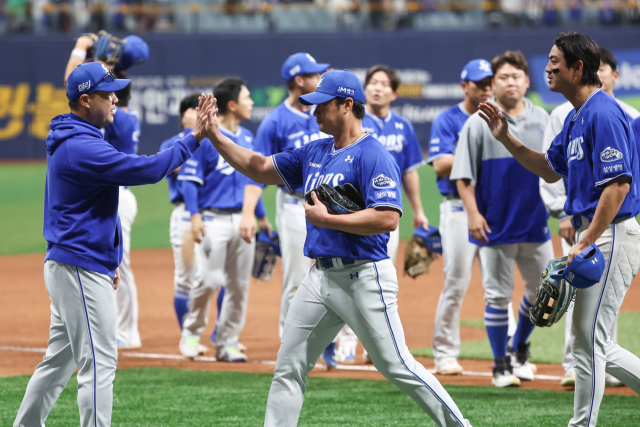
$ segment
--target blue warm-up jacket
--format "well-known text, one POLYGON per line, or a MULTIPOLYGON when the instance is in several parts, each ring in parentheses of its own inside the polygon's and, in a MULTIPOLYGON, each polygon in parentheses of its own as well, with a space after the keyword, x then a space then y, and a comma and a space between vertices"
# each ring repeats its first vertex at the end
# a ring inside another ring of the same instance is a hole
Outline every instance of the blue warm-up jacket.
POLYGON ((190 158, 199 145, 192 133, 175 142, 173 146, 150 157, 125 154, 117 151, 112 145, 105 141, 99 128, 70 112, 53 118, 47 138, 47 174, 46 179, 43 234, 47 242, 46 260, 54 260, 114 277, 115 271, 123 258, 121 223, 118 216, 119 186, 130 186, 156 183, 190 158))

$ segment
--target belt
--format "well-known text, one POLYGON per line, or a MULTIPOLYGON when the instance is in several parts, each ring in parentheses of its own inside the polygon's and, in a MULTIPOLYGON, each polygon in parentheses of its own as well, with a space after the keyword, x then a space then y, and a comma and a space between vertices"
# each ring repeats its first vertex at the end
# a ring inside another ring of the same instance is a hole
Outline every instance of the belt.
POLYGON ((316 260, 316 268, 321 270, 325 270, 330 268, 347 266, 348 265, 354 264, 357 260, 346 258, 341 258, 337 257, 335 258, 330 258, 318 257, 316 260))
MULTIPOLYGON (((575 230, 577 230, 582 227, 584 226, 588 226, 590 225, 590 221, 586 217, 582 216, 574 216, 571 220, 572 225, 575 230)), ((624 221, 628 220, 630 218, 622 217, 621 218, 617 218, 612 221, 611 224, 617 224, 624 221)))
POLYGON ((445 195, 445 199, 448 200, 460 200, 460 197, 455 195, 454 193, 449 193, 445 195))
POLYGON ((205 213, 226 214, 231 214, 238 213, 242 212, 242 207, 237 207, 239 208, 207 208, 202 211, 205 213))

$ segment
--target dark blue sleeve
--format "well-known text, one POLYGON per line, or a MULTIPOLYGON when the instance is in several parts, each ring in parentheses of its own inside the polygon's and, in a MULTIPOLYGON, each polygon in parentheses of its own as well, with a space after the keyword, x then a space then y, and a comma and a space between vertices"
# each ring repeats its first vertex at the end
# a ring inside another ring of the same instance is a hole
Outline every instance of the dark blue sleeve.
POLYGON ((73 144, 68 151, 70 164, 81 179, 88 183, 119 186, 131 186, 157 183, 192 156, 199 145, 194 135, 190 134, 176 141, 171 148, 150 156, 129 155, 119 152, 109 143, 101 139, 93 139, 88 141, 82 138, 76 138, 69 141, 73 144))
MULTIPOLYGON (((205 147, 203 143, 203 147, 198 150, 180 169, 177 180, 182 181, 191 181, 196 183, 199 185, 204 185, 205 171, 207 163, 207 151, 211 150, 211 147, 205 147)), ((202 142, 211 144, 207 138, 202 142)))
POLYGON ((362 158, 359 164, 359 175, 360 189, 367 208, 386 206, 396 208, 402 215, 402 193, 400 185, 401 182, 399 166, 394 159, 387 151, 376 150, 372 150, 362 158))
POLYGON ((182 181, 181 184, 181 192, 183 196, 185 203, 187 211, 192 215, 199 213, 198 196, 198 189, 196 183, 192 181, 182 181))
POLYGON ((596 115, 590 127, 591 139, 594 143, 593 152, 591 153, 593 165, 593 176, 596 187, 605 187, 607 183, 613 179, 627 175, 632 183, 633 179, 631 162, 632 154, 630 144, 633 139, 630 135, 632 131, 629 123, 621 111, 601 111, 596 115))
POLYGON ((277 172, 287 187, 290 193, 303 186, 303 162, 305 155, 305 150, 310 146, 316 145, 310 143, 296 149, 282 152, 272 156, 273 163, 277 172))
POLYGON ((403 148, 404 152, 404 164, 401 171, 403 174, 411 171, 421 166, 425 163, 421 147, 416 135, 415 130, 410 122, 406 121, 404 124, 406 130, 405 134, 406 140, 403 148))
POLYGON ((257 203, 255 210, 255 216, 259 219, 263 219, 266 215, 266 209, 264 205, 263 199, 264 198, 260 197, 257 203))
POLYGON ((432 164, 435 159, 442 157, 446 157, 454 155, 458 138, 458 131, 448 119, 447 121, 443 111, 431 125, 431 134, 429 144, 427 163, 432 164))

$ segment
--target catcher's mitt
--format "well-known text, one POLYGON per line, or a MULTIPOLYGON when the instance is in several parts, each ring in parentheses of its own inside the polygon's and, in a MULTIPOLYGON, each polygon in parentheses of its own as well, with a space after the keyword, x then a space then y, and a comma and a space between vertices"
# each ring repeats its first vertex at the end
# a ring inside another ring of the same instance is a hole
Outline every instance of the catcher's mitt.
POLYGON ((94 42, 95 50, 94 55, 95 59, 102 61, 109 65, 116 65, 120 59, 124 51, 125 41, 115 37, 103 30, 98 33, 98 40, 94 42))
POLYGON ((577 289, 562 278, 562 276, 567 266, 567 257, 563 257, 553 259, 549 262, 541 277, 541 282, 538 286, 536 299, 534 304, 529 310, 531 322, 540 327, 549 327, 559 321, 567 310, 571 302, 575 297, 577 289))
POLYGON ((335 215, 348 214, 363 210, 366 208, 365 202, 355 187, 351 183, 347 183, 342 186, 338 185, 333 188, 326 184, 322 184, 316 188, 308 192, 305 196, 308 203, 313 205, 314 203, 311 197, 311 192, 315 192, 319 200, 326 206, 329 213, 335 215))
POLYGON ((442 252, 441 239, 438 229, 429 225, 428 231, 421 227, 414 232, 405 249, 404 272, 411 277, 414 278, 424 273, 428 273, 432 262, 440 256, 437 254, 442 252))

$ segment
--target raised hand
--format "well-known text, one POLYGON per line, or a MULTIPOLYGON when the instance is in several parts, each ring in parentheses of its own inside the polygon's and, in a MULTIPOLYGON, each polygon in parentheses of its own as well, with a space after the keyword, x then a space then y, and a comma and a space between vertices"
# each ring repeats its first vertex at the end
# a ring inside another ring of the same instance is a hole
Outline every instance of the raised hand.
POLYGON ((199 142, 206 137, 206 133, 205 129, 207 125, 209 119, 209 115, 208 113, 211 108, 213 104, 213 96, 210 94, 206 96, 203 92, 199 98, 199 104, 196 109, 197 113, 196 122, 193 132, 193 134, 199 142))
POLYGON ((212 103, 211 107, 208 112, 208 121, 206 129, 207 137, 212 141, 218 138, 215 137, 219 134, 219 124, 217 114, 218 110, 217 105, 217 100, 214 98, 212 98, 212 103))
POLYGON ((496 105, 487 102, 479 104, 479 116, 487 123, 492 134, 498 141, 503 141, 508 140, 509 134, 506 118, 500 111, 496 105))

